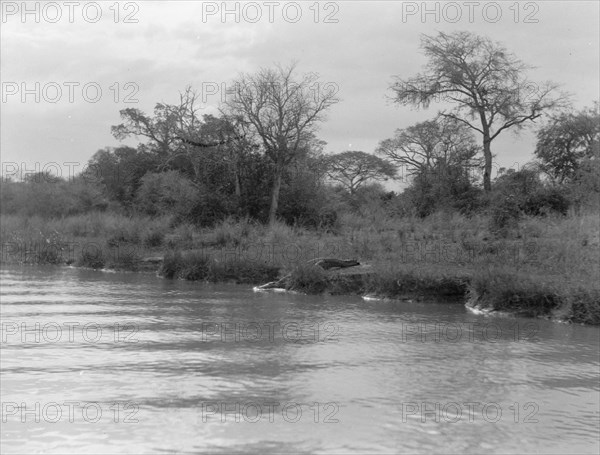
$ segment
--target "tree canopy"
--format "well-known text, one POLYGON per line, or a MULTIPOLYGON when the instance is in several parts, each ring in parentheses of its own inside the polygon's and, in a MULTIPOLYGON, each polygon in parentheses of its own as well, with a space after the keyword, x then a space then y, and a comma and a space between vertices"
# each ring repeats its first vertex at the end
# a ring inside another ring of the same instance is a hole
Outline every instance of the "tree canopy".
POLYGON ((232 82, 236 93, 226 99, 222 111, 227 117, 254 131, 262 141, 266 154, 273 164, 274 170, 270 211, 269 216, 270 224, 276 220, 280 190, 284 171, 296 158, 303 145, 309 141, 318 125, 324 118, 325 112, 338 101, 335 91, 326 89, 320 83, 318 73, 309 73, 296 77, 294 64, 287 67, 277 66, 273 68, 263 68, 253 74, 241 74, 232 82))
POLYGON ((537 138, 538 139, 535 154, 542 164, 544 170, 550 175, 561 183, 574 177, 582 162, 586 159, 600 159, 600 115, 598 109, 598 103, 592 108, 587 108, 575 113, 569 112, 564 112, 552 117, 548 123, 538 131, 537 138))
POLYGON ((448 34, 441 32, 436 36, 422 35, 421 48, 429 60, 424 71, 408 79, 397 78, 391 87, 395 102, 427 108, 432 101, 442 101, 454 104, 454 109, 442 111, 441 115, 462 123, 480 134, 483 138, 484 170, 484 187, 486 191, 491 191, 491 179, 492 161, 491 142, 506 129, 520 129, 528 122, 537 119, 545 110, 555 107, 562 99, 553 97, 557 85, 551 83, 537 84, 527 79, 525 73, 530 68, 508 51, 502 44, 494 42, 488 38, 462 31, 448 34))
POLYGON ((472 131, 462 123, 441 117, 436 119, 422 122, 403 129, 397 129, 393 137, 380 142, 376 152, 398 165, 405 167, 409 175, 435 170, 454 165, 463 166, 467 172, 470 168, 476 168, 480 164, 477 158, 480 149, 476 144, 472 131))
POLYGON ((341 153, 330 156, 326 161, 327 175, 333 180, 339 183, 350 192, 351 196, 355 194, 356 190, 368 181, 385 181, 396 176, 396 169, 394 165, 387 161, 376 156, 360 151, 346 151, 341 153))

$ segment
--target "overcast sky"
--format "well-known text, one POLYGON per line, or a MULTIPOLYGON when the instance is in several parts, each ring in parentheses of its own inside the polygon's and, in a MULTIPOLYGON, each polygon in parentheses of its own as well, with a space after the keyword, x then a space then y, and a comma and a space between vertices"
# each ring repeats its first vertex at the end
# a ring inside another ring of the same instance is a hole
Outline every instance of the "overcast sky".
MULTIPOLYGON (((8 163, 41 164, 74 162, 84 164, 100 148, 120 145, 110 132, 110 126, 120 123, 119 110, 131 106, 150 114, 157 102, 175 103, 188 84, 206 95, 205 113, 214 113, 222 95, 210 93, 231 81, 239 72, 252 72, 263 66, 297 61, 299 72, 319 72, 322 81, 336 84, 341 102, 329 111, 328 119, 320 128, 319 137, 327 142, 328 154, 350 149, 372 153, 380 141, 392 136, 395 130, 434 117, 439 107, 434 105, 424 112, 390 103, 388 89, 394 75, 409 77, 420 71, 426 60, 419 51, 420 35, 465 30, 484 35, 503 43, 523 61, 536 67, 529 75, 535 81, 555 81, 572 94, 575 108, 589 106, 599 98, 599 1, 489 2, 427 2, 428 15, 422 16, 423 2, 228 2, 226 8, 232 12, 223 16, 223 2, 173 1, 120 2, 116 9, 113 2, 28 2, 31 13, 23 15, 22 2, 2 1, 1 48, 1 156, 4 171, 8 163)), ((492 144, 498 166, 515 167, 530 161, 535 144, 532 130, 517 137, 507 132, 492 144)), ((65 175, 71 165, 63 166, 65 175)))

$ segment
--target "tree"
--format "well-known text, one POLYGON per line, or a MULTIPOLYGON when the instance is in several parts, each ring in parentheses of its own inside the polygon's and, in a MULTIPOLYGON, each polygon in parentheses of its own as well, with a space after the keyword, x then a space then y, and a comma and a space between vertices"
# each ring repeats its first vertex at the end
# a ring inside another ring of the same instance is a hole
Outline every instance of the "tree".
POLYGON ((303 145, 315 130, 319 122, 323 121, 325 111, 338 101, 334 91, 325 89, 319 82, 319 76, 315 73, 308 73, 296 79, 294 75, 295 65, 291 65, 285 68, 278 65, 274 68, 263 68, 254 74, 241 74, 233 83, 235 95, 227 98, 223 106, 223 112, 227 117, 248 128, 252 128, 261 139, 266 153, 274 167, 269 215, 270 225, 276 221, 280 190, 284 171, 296 158, 303 145))
POLYGON ((526 122, 535 120, 547 109, 557 106, 563 99, 551 97, 557 86, 549 82, 539 86, 528 80, 523 73, 530 68, 505 49, 501 44, 468 32, 456 32, 449 34, 441 32, 436 36, 422 35, 421 46, 429 61, 424 72, 405 80, 397 77, 391 88, 394 93, 395 102, 427 108, 432 101, 444 100, 455 104, 455 109, 441 113, 442 116, 461 122, 481 134, 483 139, 484 171, 484 189, 491 192, 491 180, 492 160, 491 143, 501 133, 509 128, 522 129, 526 122))
MULTIPOLYGON (((211 115, 204 115, 201 125, 193 132, 187 133, 187 137, 180 137, 185 143, 194 147, 186 147, 179 154, 187 157, 193 163, 199 161, 193 157, 203 151, 205 172, 201 179, 206 180, 216 175, 208 175, 224 164, 233 182, 236 197, 239 201, 242 196, 241 171, 242 163, 251 156, 253 151, 261 147, 256 142, 251 132, 239 124, 224 116, 218 117, 211 115)), ((217 178, 222 181, 222 173, 218 173, 217 178)), ((198 169, 194 172, 199 176, 202 170, 198 169)))
POLYGON ((366 182, 371 181, 385 181, 396 176, 396 168, 389 162, 376 156, 360 151, 347 151, 331 156, 327 161, 327 175, 333 180, 338 182, 349 191, 353 197, 357 189, 366 182))
POLYGON ((561 184, 566 180, 572 180, 584 160, 598 158, 600 154, 600 115, 598 109, 598 103, 592 108, 588 108, 576 113, 561 113, 551 118, 547 125, 540 129, 537 135, 538 142, 536 147, 535 154, 540 160, 544 170, 552 177, 558 180, 561 184))
MULTIPOLYGON (((149 116, 137 109, 130 108, 119 111, 124 123, 112 127, 112 133, 117 139, 122 140, 130 136, 142 137, 148 139, 145 147, 159 158, 161 170, 177 169, 189 176, 194 184, 199 185, 205 175, 204 169, 211 167, 210 152, 228 145, 237 140, 244 139, 244 135, 238 132, 235 126, 228 119, 215 117, 211 115, 199 116, 196 104, 198 95, 188 86, 180 96, 179 104, 156 103, 153 116, 149 116)), ((240 148, 238 143, 238 147, 230 147, 227 153, 218 153, 224 156, 230 156, 232 152, 240 148)), ((240 146, 244 148, 247 144, 243 142, 240 146)))
POLYGON ((520 215, 517 211, 530 215, 542 216, 552 212, 560 213, 565 215, 570 204, 563 189, 545 184, 540 177, 541 171, 537 163, 527 163, 523 168, 517 171, 510 169, 498 176, 494 182, 495 186, 491 208, 493 216, 497 221, 507 221, 506 216, 516 218, 520 215))
POLYGON ((125 206, 133 202, 136 192, 140 185, 141 178, 148 172, 156 170, 160 162, 156 155, 141 148, 136 149, 128 146, 113 148, 107 147, 97 151, 90 159, 83 175, 87 181, 94 182, 103 186, 105 194, 110 200, 117 201, 125 206))
POLYGON ((470 129, 461 123, 441 117, 436 119, 418 123, 405 129, 397 129, 393 138, 382 140, 375 152, 384 156, 391 161, 403 167, 407 167, 407 172, 411 175, 434 171, 442 172, 449 166, 462 167, 467 175, 469 170, 480 166, 480 161, 476 157, 480 149, 476 146, 474 137, 470 129))
POLYGON ((418 216, 426 216, 440 209, 454 208, 464 213, 471 212, 477 204, 478 193, 473 186, 474 173, 469 171, 481 168, 481 160, 478 156, 480 149, 476 144, 472 130, 462 123, 439 115, 436 119, 418 123, 405 129, 396 130, 394 137, 381 142, 376 151, 396 163, 407 168, 408 173, 412 178, 409 186, 406 190, 405 200, 409 201, 418 216))
MULTIPOLYGON (((189 106, 189 99, 185 99, 183 95, 179 106, 170 105, 163 103, 157 103, 154 109, 154 116, 149 116, 138 109, 134 108, 128 108, 120 111, 120 115, 124 122, 118 125, 111 127, 111 132, 116 139, 121 140, 131 136, 143 137, 147 139, 150 147, 157 155, 163 159, 167 159, 173 151, 177 150, 181 142, 179 138, 181 132, 183 119, 187 117, 189 106)), ((190 95, 191 92, 186 91, 186 95, 190 95)))
POLYGON ((285 171, 281 189, 279 216, 282 220, 289 224, 322 229, 331 229, 338 217, 335 208, 335 204, 331 199, 330 189, 326 182, 326 170, 325 163, 327 158, 321 153, 325 143, 315 138, 314 142, 310 141, 295 161, 285 171))
MULTIPOLYGON (((198 94, 189 86, 180 95, 179 104, 157 103, 153 115, 148 115, 136 109, 127 109, 120 111, 124 122, 112 127, 113 135, 120 140, 130 136, 137 136, 147 141, 137 149, 153 156, 157 162, 154 171, 178 171, 191 182, 201 194, 208 195, 219 193, 222 197, 216 198, 215 206, 225 202, 228 207, 234 206, 233 211, 241 214, 243 201, 248 198, 242 197, 243 167, 248 165, 248 161, 256 159, 256 149, 260 147, 252 133, 234 119, 223 116, 199 115, 198 94)), ((251 184, 246 184, 246 191, 250 190, 251 184)))

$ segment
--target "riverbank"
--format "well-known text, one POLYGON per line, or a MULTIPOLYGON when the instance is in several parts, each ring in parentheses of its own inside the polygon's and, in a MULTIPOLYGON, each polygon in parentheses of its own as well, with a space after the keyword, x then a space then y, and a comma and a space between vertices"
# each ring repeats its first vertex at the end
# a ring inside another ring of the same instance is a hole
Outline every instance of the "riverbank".
POLYGON ((526 218, 513 228, 501 233, 491 232, 488 218, 483 216, 468 218, 455 215, 438 214, 425 219, 364 220, 348 217, 341 220, 342 228, 335 232, 317 232, 280 224, 269 227, 243 220, 227 220, 213 228, 198 228, 188 224, 173 225, 169 218, 135 218, 103 213, 94 213, 81 216, 50 220, 6 216, 2 218, 2 262, 68 264, 84 267, 139 271, 155 271, 167 278, 260 285, 290 275, 287 289, 308 293, 355 294, 397 299, 426 300, 432 299, 462 302, 477 310, 510 312, 519 315, 600 325, 600 288, 598 284, 599 268, 600 236, 596 214, 566 217, 526 218), (355 273, 352 268, 327 272, 306 262, 319 257, 351 258, 369 266, 368 272, 355 273))

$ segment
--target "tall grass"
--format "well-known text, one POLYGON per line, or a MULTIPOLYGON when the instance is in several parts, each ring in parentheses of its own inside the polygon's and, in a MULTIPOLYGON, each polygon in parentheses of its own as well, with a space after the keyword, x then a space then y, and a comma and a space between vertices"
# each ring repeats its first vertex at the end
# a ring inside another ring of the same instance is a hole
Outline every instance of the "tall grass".
POLYGON ((2 244, 2 262, 45 263, 58 264, 63 263, 95 268, 110 268, 135 270, 141 258, 154 252, 162 246, 165 234, 170 228, 171 218, 130 217, 117 214, 103 212, 82 214, 52 219, 46 219, 39 217, 26 217, 14 215, 3 215, 0 220, 0 240, 2 244))
POLYGON ((202 251, 171 251, 166 254, 158 273, 167 278, 175 278, 195 281, 198 280, 214 282, 233 281, 240 283, 259 284, 274 280, 279 275, 279 268, 271 265, 252 261, 238 260, 223 262, 207 255, 202 251))
POLYGON ((326 272, 320 267, 310 264, 302 263, 296 265, 292 270, 286 282, 286 288, 295 290, 309 294, 318 294, 323 292, 331 286, 326 272))
POLYGON ((308 292, 372 292, 391 297, 422 295, 459 296, 469 289, 472 303, 487 308, 594 323, 600 322, 600 227, 596 213, 567 216, 524 217, 500 234, 491 229, 489 218, 482 214, 469 217, 447 213, 437 213, 424 219, 411 217, 394 218, 377 213, 378 219, 342 215, 339 233, 311 231, 278 223, 271 226, 260 225, 250 220, 229 218, 210 229, 187 224, 174 225, 169 217, 132 217, 111 213, 90 213, 53 219, 9 215, 0 217, 0 234, 3 261, 16 258, 22 262, 63 263, 69 261, 82 266, 136 269, 140 260, 146 256, 161 256, 168 250, 162 268, 163 276, 190 279, 262 283, 291 272, 291 287, 308 292), (332 280, 321 270, 304 263, 317 257, 356 258, 373 266, 373 272, 360 279, 348 278, 332 280))

